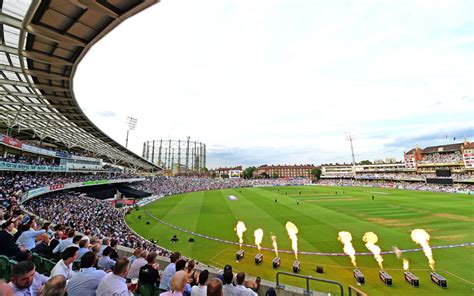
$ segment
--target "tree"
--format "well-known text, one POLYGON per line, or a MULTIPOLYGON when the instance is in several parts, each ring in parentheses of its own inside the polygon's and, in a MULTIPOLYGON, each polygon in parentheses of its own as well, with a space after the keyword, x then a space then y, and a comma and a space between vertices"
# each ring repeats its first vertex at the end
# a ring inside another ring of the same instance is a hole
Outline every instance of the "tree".
POLYGON ((373 163, 369 160, 362 160, 360 163, 360 165, 369 165, 373 163))
POLYGON ((268 179, 269 177, 269 176, 266 172, 262 172, 259 176, 260 176, 260 178, 268 179))
POLYGON ((311 170, 311 174, 314 178, 319 180, 321 176, 322 172, 320 168, 315 168, 311 170))
POLYGON ((256 169, 256 167, 252 166, 250 167, 248 167, 244 170, 243 175, 245 179, 248 179, 253 178, 253 175, 256 169))
POLYGON ((272 178, 276 179, 280 177, 279 176, 275 171, 272 175, 272 178))

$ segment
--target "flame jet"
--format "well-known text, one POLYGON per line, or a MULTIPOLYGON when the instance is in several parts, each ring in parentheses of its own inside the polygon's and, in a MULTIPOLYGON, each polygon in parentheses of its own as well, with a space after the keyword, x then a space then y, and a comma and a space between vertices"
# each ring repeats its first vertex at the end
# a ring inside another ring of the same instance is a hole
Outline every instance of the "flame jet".
POLYGON ((413 241, 421 246, 425 255, 428 259, 430 268, 434 271, 435 260, 434 262, 432 251, 429 244, 430 236, 424 229, 414 229, 411 233, 411 237, 413 241))
POLYGON ((377 262, 382 270, 383 270, 383 259, 381 255, 381 251, 380 247, 375 244, 378 242, 378 238, 376 234, 373 232, 368 232, 364 234, 363 239, 362 239, 365 244, 365 245, 374 255, 374 257, 377 262))
POLYGON ((352 264, 356 267, 357 267, 356 259, 355 254, 356 253, 354 248, 352 244, 352 236, 350 232, 344 231, 342 231, 338 233, 338 240, 342 243, 344 247, 343 246, 344 253, 350 256, 352 264))
POLYGON ((247 229, 244 223, 245 222, 239 221, 238 222, 235 229, 239 238, 240 249, 241 247, 242 249, 243 239, 243 234, 247 229))
POLYGON ((290 238, 292 242, 292 248, 295 254, 295 259, 298 259, 297 255, 298 249, 298 242, 297 244, 298 239, 297 235, 298 231, 298 229, 295 224, 289 221, 286 224, 286 229, 290 238))
POLYGON ((261 245, 260 247, 263 238, 263 234, 264 234, 262 229, 260 228, 254 231, 255 243, 257 246, 260 253, 261 250, 261 245))
POLYGON ((272 242, 272 244, 276 257, 278 257, 278 247, 276 239, 276 236, 274 235, 271 236, 272 242))

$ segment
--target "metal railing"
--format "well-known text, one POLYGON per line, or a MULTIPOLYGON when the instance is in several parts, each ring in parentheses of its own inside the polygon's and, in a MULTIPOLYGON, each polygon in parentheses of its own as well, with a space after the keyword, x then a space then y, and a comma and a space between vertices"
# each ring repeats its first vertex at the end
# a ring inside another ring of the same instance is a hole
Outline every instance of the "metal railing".
POLYGON ((310 281, 322 282, 338 286, 340 290, 340 295, 343 296, 344 294, 344 288, 342 284, 338 282, 331 280, 317 278, 310 276, 299 275, 297 274, 286 272, 277 272, 276 275, 276 284, 278 288, 282 288, 285 286, 280 284, 280 275, 285 275, 300 278, 302 278, 306 280, 306 289, 304 292, 305 295, 311 295, 311 292, 309 286, 310 281))
POLYGON ((349 292, 349 296, 355 295, 356 296, 365 296, 369 295, 359 289, 350 285, 349 284, 348 290, 349 292))

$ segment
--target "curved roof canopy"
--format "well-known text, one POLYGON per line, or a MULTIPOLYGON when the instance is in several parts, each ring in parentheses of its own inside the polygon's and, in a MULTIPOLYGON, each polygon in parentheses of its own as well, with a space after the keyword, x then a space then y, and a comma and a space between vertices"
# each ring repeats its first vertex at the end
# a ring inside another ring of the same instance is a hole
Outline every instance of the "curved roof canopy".
POLYGON ((127 18, 158 2, 158 0, 0 0, 0 126, 15 131, 14 137, 33 137, 68 149, 87 151, 112 163, 124 165, 137 169, 154 170, 159 168, 124 147, 109 137, 89 120, 77 103, 73 90, 73 79, 78 64, 90 48, 106 34, 127 18))

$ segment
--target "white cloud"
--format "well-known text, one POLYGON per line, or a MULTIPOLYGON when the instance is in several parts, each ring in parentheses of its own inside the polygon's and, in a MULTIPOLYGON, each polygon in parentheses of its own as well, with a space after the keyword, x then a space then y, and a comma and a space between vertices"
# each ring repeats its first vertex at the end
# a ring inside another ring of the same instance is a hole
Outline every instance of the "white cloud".
POLYGON ((349 160, 349 147, 343 136, 347 130, 359 135, 356 145, 359 156, 364 158, 401 157, 403 147, 396 149, 387 146, 413 126, 424 129, 474 128, 468 116, 474 109, 474 102, 463 98, 474 96, 474 70, 472 32, 465 32, 472 20, 472 2, 451 2, 441 1, 428 5, 423 1, 349 2, 345 4, 325 1, 202 1, 175 0, 162 2, 123 23, 92 48, 80 65, 75 80, 76 97, 93 121, 113 138, 123 143, 125 139, 125 116, 138 117, 137 129, 130 134, 130 147, 140 155, 143 141, 152 139, 190 137, 207 143, 211 147, 226 147, 235 157, 210 150, 208 159, 213 165, 228 164, 253 164, 279 162, 313 163, 349 160))

